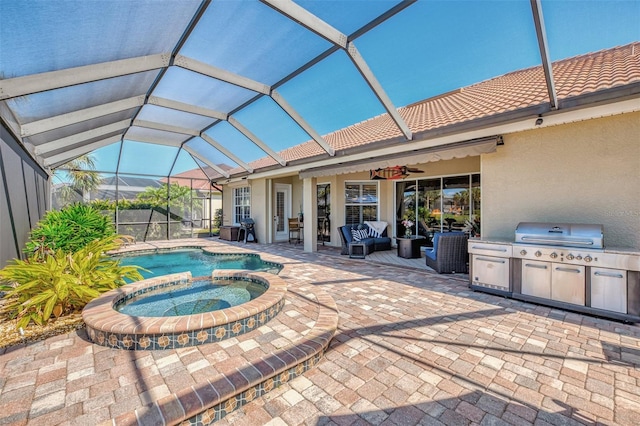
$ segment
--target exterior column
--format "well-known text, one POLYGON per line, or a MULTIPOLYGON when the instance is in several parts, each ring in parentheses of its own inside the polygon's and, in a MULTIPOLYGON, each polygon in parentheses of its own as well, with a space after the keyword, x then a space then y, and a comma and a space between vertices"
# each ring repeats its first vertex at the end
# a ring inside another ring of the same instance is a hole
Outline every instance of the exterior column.
POLYGON ((317 183, 317 178, 305 178, 303 181, 303 203, 304 225, 304 251, 309 252, 313 252, 317 251, 317 191, 316 187, 317 183))

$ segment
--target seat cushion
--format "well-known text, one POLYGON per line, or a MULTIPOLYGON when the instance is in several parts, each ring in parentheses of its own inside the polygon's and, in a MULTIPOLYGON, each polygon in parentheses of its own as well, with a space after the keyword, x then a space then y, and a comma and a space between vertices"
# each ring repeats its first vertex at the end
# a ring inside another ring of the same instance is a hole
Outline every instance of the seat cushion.
POLYGON ((426 249, 425 252, 425 256, 435 261, 436 259, 436 253, 434 249, 426 249))

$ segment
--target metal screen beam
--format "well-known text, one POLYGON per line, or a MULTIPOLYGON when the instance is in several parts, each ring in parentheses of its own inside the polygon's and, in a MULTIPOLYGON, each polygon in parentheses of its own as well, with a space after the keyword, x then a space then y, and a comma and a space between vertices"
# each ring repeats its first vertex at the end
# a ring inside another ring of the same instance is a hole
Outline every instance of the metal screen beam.
POLYGON ((289 0, 260 0, 264 3, 276 10, 280 13, 327 40, 331 43, 339 46, 346 50, 348 40, 347 36, 294 2, 289 0))
POLYGON ((171 54, 163 53, 96 64, 25 76, 17 77, 0 81, 0 99, 8 99, 26 95, 110 78, 157 69, 168 66, 171 54))
POLYGON ((164 131, 181 134, 193 136, 200 136, 200 130, 198 130, 176 126, 154 122, 143 120, 137 119, 133 121, 132 126, 134 126, 164 131))
POLYGON ((270 87, 267 85, 242 76, 238 75, 226 70, 219 68, 210 65, 178 54, 173 64, 175 65, 188 70, 207 76, 250 90, 256 92, 268 95, 270 92, 270 87))
POLYGON ((243 168, 251 174, 254 170, 245 162, 231 152, 215 140, 205 133, 201 133, 200 137, 227 157, 243 168))
POLYGON ((49 166, 70 160, 93 150, 121 141, 122 134, 114 136, 67 150, 65 152, 50 156, 49 157, 45 156, 44 161, 45 165, 49 166))
POLYGON ((203 157, 188 146, 183 146, 183 149, 193 156, 194 157, 206 164, 210 167, 215 170, 219 173, 226 178, 230 177, 229 173, 224 170, 210 161, 203 157))
POLYGON ((273 89, 271 96, 276 103, 319 145, 331 156, 335 156, 335 151, 312 126, 307 123, 297 112, 283 97, 280 93, 273 89))
POLYGON ((400 115, 381 85, 376 78, 374 74, 368 66, 366 62, 352 42, 349 42, 347 52, 349 56, 361 75, 379 100, 407 140, 412 140, 412 132, 404 120, 400 115))
POLYGON ((199 115, 221 120, 227 120, 228 116, 226 113, 205 108, 164 98, 154 96, 150 96, 148 100, 147 104, 154 105, 180 111, 199 115))
POLYGON ((52 130, 96 118, 123 111, 143 105, 145 96, 139 96, 125 99, 63 114, 56 116, 36 121, 22 125, 21 130, 22 137, 26 137, 52 130))
POLYGON ((544 23, 542 8, 541 4, 539 0, 530 0, 536 32, 539 47, 542 61, 551 109, 556 110, 558 107, 557 93, 555 87, 551 62, 549 54, 549 50, 546 35, 546 31, 544 23))
POLYGON ((277 162, 283 166, 286 166, 287 162, 278 154, 236 119, 230 116, 228 122, 250 140, 259 147, 272 158, 277 162))
POLYGON ((173 141, 164 139, 160 139, 156 137, 149 137, 141 135, 131 136, 127 136, 126 133, 123 139, 130 141, 147 143, 156 144, 175 147, 181 147, 184 141, 173 141))
POLYGON ((71 146, 91 139, 112 133, 119 132, 128 128, 131 120, 127 119, 118 122, 79 133, 63 138, 52 141, 36 146, 34 150, 39 156, 66 146, 71 146))
MULTIPOLYGON (((348 42, 348 37, 305 9, 290 0, 260 0, 288 18, 298 23, 323 38, 346 51, 355 66, 368 85, 407 140, 412 140, 412 133, 409 127, 401 116, 367 64, 352 42, 348 42)), ((328 152, 333 155, 320 141, 315 140, 328 152)))

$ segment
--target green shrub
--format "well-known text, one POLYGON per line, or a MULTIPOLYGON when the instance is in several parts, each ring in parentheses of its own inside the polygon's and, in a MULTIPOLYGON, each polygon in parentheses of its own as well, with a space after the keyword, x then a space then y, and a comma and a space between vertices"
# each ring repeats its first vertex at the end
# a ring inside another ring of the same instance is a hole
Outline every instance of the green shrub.
POLYGON ((71 255, 62 249, 58 249, 41 257, 37 253, 25 261, 17 259, 0 271, 0 281, 2 289, 7 291, 5 296, 6 302, 4 308, 10 318, 18 318, 17 327, 25 327, 32 322, 39 325, 46 324, 52 315, 57 317, 80 311, 88 302, 107 291, 125 284, 127 280, 142 280, 138 266, 120 266, 119 261, 103 254, 119 247, 114 235, 98 240, 94 240, 71 255))
POLYGON ((92 241, 106 237, 115 235, 115 229, 111 219, 101 214, 99 210, 88 205, 78 204, 73 204, 62 209, 49 211, 32 231, 30 236, 30 240, 26 245, 26 253, 33 253, 39 250, 54 251, 62 250, 67 253, 73 253, 85 246, 92 241))

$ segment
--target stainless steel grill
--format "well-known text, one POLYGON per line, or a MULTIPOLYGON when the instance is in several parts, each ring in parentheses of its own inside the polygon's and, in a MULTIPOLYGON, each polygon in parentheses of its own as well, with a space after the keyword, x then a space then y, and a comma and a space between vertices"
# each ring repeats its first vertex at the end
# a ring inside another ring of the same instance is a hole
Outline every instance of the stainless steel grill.
POLYGON ((515 242, 495 241, 469 241, 469 247, 471 271, 470 276, 470 285, 473 289, 505 295, 522 300, 629 321, 640 322, 640 257, 637 252, 604 247, 603 225, 594 224, 520 222, 515 230, 515 242))
POLYGON ((523 244, 536 244, 548 246, 571 247, 577 248, 601 250, 604 248, 603 237, 603 226, 598 224, 541 223, 535 222, 522 222, 517 225, 515 236, 515 242, 523 244))

